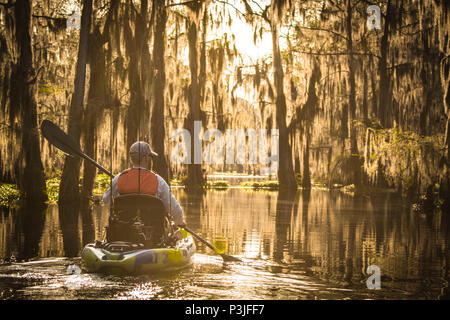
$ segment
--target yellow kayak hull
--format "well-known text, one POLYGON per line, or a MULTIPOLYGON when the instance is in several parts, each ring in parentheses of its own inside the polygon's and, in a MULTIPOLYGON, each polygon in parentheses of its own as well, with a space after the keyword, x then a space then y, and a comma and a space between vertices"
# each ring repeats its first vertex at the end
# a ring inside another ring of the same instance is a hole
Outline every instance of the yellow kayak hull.
POLYGON ((177 270, 186 267, 192 263, 192 258, 196 251, 196 247, 192 236, 184 230, 180 230, 184 238, 178 241, 175 247, 167 248, 143 249, 126 252, 111 252, 103 248, 99 248, 92 244, 86 245, 81 254, 82 268, 88 272, 112 274, 145 274, 177 270))

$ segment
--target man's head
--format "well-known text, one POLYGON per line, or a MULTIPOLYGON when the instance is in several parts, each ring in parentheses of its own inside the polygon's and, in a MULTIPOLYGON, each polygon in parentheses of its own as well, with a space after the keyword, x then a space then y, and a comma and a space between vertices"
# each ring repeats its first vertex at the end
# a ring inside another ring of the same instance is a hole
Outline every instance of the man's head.
POLYGON ((130 158, 132 162, 134 167, 141 167, 150 168, 150 166, 152 162, 152 157, 158 156, 158 154, 152 151, 151 146, 147 143, 142 141, 138 141, 138 142, 133 143, 129 151, 130 158))

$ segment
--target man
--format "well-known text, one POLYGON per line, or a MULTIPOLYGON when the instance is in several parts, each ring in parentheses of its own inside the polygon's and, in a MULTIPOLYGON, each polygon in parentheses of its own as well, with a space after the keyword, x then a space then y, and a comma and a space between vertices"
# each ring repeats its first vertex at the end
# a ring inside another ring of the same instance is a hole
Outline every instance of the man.
POLYGON ((159 155, 152 151, 149 144, 145 142, 139 141, 133 144, 130 148, 129 153, 133 167, 122 172, 113 178, 112 185, 103 196, 103 202, 108 205, 111 201, 111 188, 113 199, 121 194, 138 193, 148 194, 155 196, 161 200, 167 212, 170 212, 176 224, 180 226, 185 225, 182 209, 178 202, 170 191, 168 184, 157 174, 151 171, 152 158, 159 155))

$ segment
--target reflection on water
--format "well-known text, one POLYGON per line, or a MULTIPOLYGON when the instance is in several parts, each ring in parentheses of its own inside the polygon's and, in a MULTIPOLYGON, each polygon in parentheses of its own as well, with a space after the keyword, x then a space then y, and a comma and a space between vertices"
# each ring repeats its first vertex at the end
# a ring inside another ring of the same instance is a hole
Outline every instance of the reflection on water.
POLYGON ((173 273, 132 277, 121 277, 92 274, 68 274, 67 266, 80 263, 78 256, 83 246, 94 239, 102 239, 109 214, 109 208, 98 205, 82 209, 52 205, 47 208, 27 206, 19 209, 0 209, 0 299, 79 299, 346 299, 404 299, 429 299, 448 298, 449 264, 449 217, 437 215, 429 217, 412 213, 397 200, 385 194, 368 198, 354 198, 341 193, 315 190, 292 192, 254 192, 235 189, 224 191, 208 191, 201 194, 188 194, 182 189, 175 189, 174 193, 184 209, 187 223, 192 229, 211 242, 224 238, 228 240, 228 254, 241 256, 244 263, 223 263, 220 257, 212 255, 208 248, 199 243, 194 264, 187 269, 173 273), (370 290, 366 288, 367 268, 372 264, 381 268, 381 290, 370 290))

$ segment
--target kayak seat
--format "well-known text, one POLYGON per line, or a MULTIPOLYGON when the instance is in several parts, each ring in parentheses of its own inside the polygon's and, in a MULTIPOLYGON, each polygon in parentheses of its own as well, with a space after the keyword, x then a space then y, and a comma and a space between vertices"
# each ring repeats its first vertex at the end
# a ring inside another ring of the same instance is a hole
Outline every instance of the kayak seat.
POLYGON ((170 222, 169 217, 161 200, 155 196, 144 194, 124 194, 115 198, 113 202, 113 211, 109 221, 109 226, 107 230, 107 242, 122 241, 134 243, 141 243, 147 248, 152 248, 159 247, 166 244, 167 238, 170 234, 170 222))

